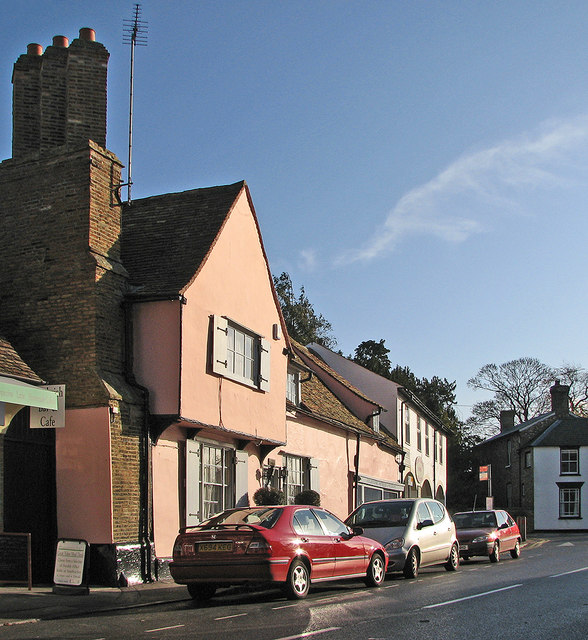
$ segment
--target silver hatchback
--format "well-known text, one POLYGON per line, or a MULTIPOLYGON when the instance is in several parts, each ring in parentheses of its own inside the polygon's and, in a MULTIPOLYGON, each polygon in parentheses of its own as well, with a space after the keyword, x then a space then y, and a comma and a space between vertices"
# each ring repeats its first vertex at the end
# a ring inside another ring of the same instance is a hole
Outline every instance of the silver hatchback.
POLYGON ((389 559, 388 571, 403 571, 405 578, 415 578, 418 574, 419 568, 441 564, 449 571, 455 571, 459 564, 459 548, 454 523, 442 502, 429 498, 398 498, 364 503, 348 516, 345 522, 349 527, 361 527, 364 531, 363 535, 378 541, 385 547, 389 559))

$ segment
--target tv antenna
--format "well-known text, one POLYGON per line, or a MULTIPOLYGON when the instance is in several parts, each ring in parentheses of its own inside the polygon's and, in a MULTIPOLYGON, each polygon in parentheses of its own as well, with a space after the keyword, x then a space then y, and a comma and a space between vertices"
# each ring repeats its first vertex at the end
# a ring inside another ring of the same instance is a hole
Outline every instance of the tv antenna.
POLYGON ((131 204, 132 170, 132 145, 133 123, 133 101, 134 79, 134 58, 136 46, 147 46, 147 39, 148 23, 141 19, 141 4, 135 3, 133 11, 133 17, 130 19, 123 19, 123 44, 130 44, 131 55, 130 58, 130 87, 129 110, 129 133, 127 174, 128 178, 127 185, 127 203, 131 204))

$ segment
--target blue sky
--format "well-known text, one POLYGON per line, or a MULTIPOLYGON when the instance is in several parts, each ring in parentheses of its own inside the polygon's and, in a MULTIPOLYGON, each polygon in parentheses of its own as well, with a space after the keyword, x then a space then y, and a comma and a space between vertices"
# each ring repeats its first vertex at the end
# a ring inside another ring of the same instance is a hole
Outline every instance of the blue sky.
MULTIPOLYGON (((361 341, 385 339, 393 364, 408 365, 418 377, 439 375, 457 381, 460 412, 465 418, 470 404, 485 397, 468 389, 466 382, 483 365, 531 355, 554 367, 566 363, 588 366, 586 277, 588 224, 588 4, 584 1, 409 1, 259 0, 171 1, 144 0, 141 17, 148 22, 148 47, 137 47, 133 160, 134 198, 246 179, 250 187, 273 273, 289 272, 297 289, 303 284, 312 303, 331 323, 340 348, 347 356, 361 341)), ((1 0, 3 52, 0 58, 0 159, 11 157, 11 66, 31 41, 47 47, 55 34, 76 38, 80 27, 92 27, 110 52, 108 147, 127 163, 129 47, 123 44, 123 20, 132 16, 133 2, 72 0, 24 0, 18 3, 1 0)))

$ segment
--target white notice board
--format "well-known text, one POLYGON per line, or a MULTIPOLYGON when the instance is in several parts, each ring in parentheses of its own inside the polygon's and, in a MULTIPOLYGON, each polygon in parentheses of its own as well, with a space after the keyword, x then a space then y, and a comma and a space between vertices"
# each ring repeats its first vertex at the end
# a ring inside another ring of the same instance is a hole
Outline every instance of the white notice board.
POLYGON ((54 585, 77 586, 81 586, 84 580, 84 573, 88 543, 82 540, 62 540, 57 541, 56 558, 54 574, 54 585))

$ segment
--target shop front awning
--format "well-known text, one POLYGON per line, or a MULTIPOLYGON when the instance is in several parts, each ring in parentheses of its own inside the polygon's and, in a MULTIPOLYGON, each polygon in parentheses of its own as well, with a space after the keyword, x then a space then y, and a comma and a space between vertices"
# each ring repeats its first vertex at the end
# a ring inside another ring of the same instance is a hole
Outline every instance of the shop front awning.
POLYGON ((16 413, 25 407, 35 407, 44 409, 55 410, 58 408, 58 393, 47 389, 17 380, 0 376, 0 429, 4 431, 16 413))

